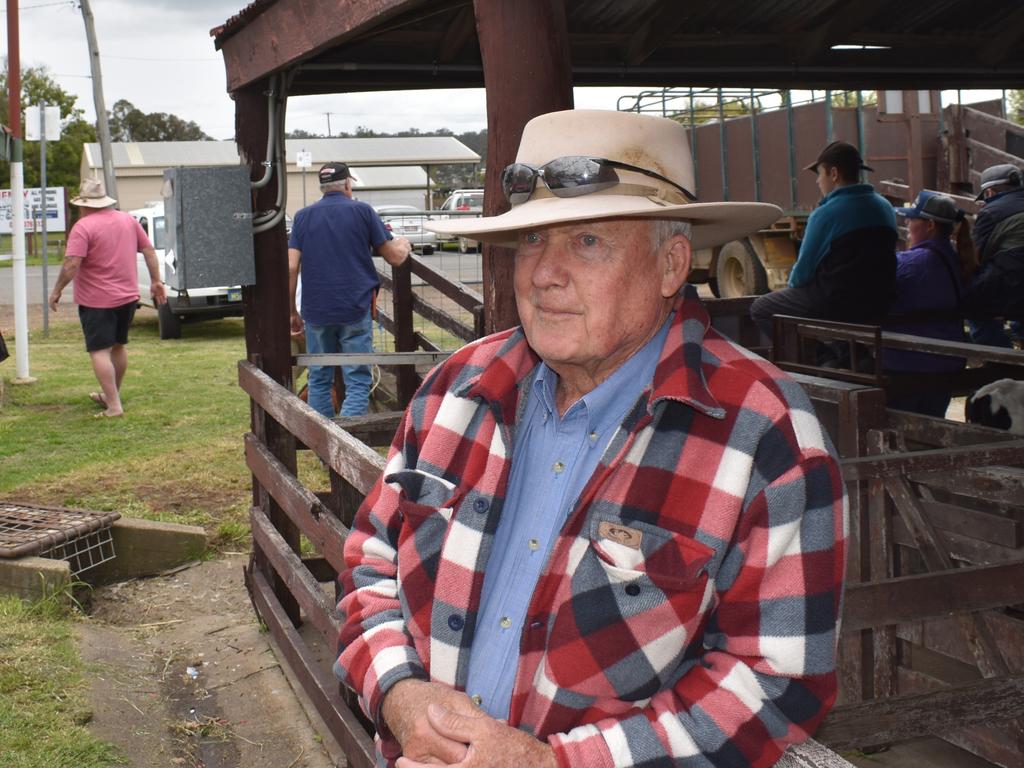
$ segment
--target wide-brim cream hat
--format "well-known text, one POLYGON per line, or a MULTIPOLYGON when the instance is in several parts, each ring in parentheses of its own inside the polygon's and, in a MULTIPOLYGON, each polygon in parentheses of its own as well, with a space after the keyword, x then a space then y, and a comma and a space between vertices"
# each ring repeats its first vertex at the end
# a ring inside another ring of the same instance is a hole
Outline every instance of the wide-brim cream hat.
POLYGON ((71 199, 69 202, 74 205, 82 207, 99 208, 107 208, 117 203, 116 199, 107 196, 104 184, 101 180, 95 179, 86 179, 81 182, 79 194, 71 199))
MULTIPOLYGON (((487 243, 515 247, 519 230, 575 221, 619 217, 638 217, 685 220, 693 223, 692 244, 695 249, 718 245, 771 225, 783 212, 777 205, 751 202, 691 202, 675 187, 640 172, 616 169, 620 184, 577 197, 556 197, 539 178, 530 198, 498 216, 428 221, 424 227, 441 235, 462 235, 487 243)), ((627 112, 596 110, 568 110, 541 115, 526 123, 515 162, 538 167, 560 157, 585 156, 615 161, 652 171, 689 190, 695 189, 693 165, 685 126, 673 120, 627 112)))

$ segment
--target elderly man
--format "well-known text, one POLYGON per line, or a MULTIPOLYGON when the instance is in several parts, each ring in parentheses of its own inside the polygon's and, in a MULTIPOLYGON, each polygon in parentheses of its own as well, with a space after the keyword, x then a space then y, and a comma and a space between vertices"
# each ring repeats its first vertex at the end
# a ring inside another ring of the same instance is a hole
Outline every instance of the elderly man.
POLYGON ((502 216, 436 224, 436 230, 516 246, 514 289, 522 325, 463 347, 427 377, 396 434, 383 478, 366 498, 345 545, 342 649, 335 670, 356 691, 378 730, 381 763, 406 768, 425 765, 516 766, 773 765, 788 742, 803 740, 836 697, 835 658, 845 536, 844 489, 831 447, 802 389, 775 368, 714 332, 693 289, 684 288, 693 248, 723 242, 771 223, 780 211, 763 203, 693 203, 693 175, 685 128, 671 120, 618 112, 568 111, 539 116, 525 127, 517 160, 501 177, 512 210, 502 216))
MULTIPOLYGON (((352 178, 346 163, 332 162, 321 167, 318 173, 322 199, 297 212, 289 237, 289 291, 291 307, 291 331, 294 336, 305 332, 307 351, 311 353, 369 353, 373 352, 371 308, 379 283, 371 252, 378 254, 390 265, 402 264, 412 250, 407 237, 393 238, 371 205, 353 199, 352 178), (302 280, 301 307, 296 301, 300 270, 302 280)), ((342 366, 346 391, 339 415, 349 417, 366 415, 371 391, 371 371, 368 365, 342 366)), ((336 415, 332 395, 335 366, 311 365, 308 372, 308 401, 310 406, 329 419, 336 415)))
POLYGON ((117 201, 107 195, 102 181, 87 179, 82 182, 79 195, 69 201, 80 209, 81 218, 71 227, 62 267, 49 297, 49 307, 56 312, 64 289, 72 281, 85 343, 100 390, 90 393, 90 399, 102 408, 97 417, 118 417, 122 415, 121 386, 128 367, 128 333, 139 299, 136 257, 139 252, 143 253, 151 281, 150 291, 156 305, 166 303, 166 288, 161 280, 157 256, 152 244, 140 225, 133 217, 114 208, 117 201))
POLYGON ((980 268, 968 289, 964 304, 967 313, 980 319, 970 321, 971 339, 977 343, 1011 348, 1011 342, 1003 327, 1003 318, 1024 319, 1024 171, 1012 164, 1000 164, 987 168, 982 174, 978 200, 984 203, 976 218, 973 237, 980 268))

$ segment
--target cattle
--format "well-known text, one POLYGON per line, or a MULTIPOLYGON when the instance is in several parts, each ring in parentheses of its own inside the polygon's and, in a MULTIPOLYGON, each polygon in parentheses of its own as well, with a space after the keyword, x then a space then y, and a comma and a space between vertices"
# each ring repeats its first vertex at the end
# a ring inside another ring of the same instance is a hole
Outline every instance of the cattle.
POLYGON ((1024 435, 1024 382, 1007 378, 995 381, 980 388, 966 402, 966 420, 971 423, 1002 429, 1018 435, 1024 435))

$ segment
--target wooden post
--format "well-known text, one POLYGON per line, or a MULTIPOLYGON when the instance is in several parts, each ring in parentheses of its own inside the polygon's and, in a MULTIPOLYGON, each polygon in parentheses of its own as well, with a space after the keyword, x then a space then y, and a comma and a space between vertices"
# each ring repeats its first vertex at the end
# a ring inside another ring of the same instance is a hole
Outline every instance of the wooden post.
MULTIPOLYGON (((484 214, 491 217, 509 209, 500 189, 500 172, 515 159, 523 127, 531 118, 548 112, 572 108, 572 78, 564 0, 474 0, 477 30, 483 64, 487 96, 488 140, 484 214)), ((485 245, 483 249, 483 291, 485 302, 485 328, 489 333, 518 324, 513 289, 513 266, 511 249, 485 245)))
MULTIPOLYGON (((290 317, 290 298, 287 294, 288 278, 287 247, 283 218, 278 226, 254 236, 255 285, 242 287, 247 356, 257 355, 261 369, 277 382, 291 389, 292 365, 289 325, 290 317)), ((236 139, 243 161, 248 162, 252 179, 262 178, 269 130, 268 84, 236 91, 236 139)), ((265 416, 263 427, 256 423, 258 418, 254 408, 253 432, 261 437, 272 454, 294 474, 296 470, 296 451, 294 437, 273 419, 265 416)), ((254 496, 265 506, 272 523, 296 554, 300 549, 300 532, 271 496, 259 492, 257 481, 253 478, 254 496)), ((291 621, 297 626, 301 620, 299 606, 282 580, 275 576, 272 581, 275 593, 291 621)), ((277 174, 284 169, 276 168, 271 183, 255 191, 253 211, 266 211, 274 206, 277 196, 277 174)), ((256 556, 262 570, 269 578, 272 572, 264 557, 257 551, 256 556)), ((278 106, 283 110, 283 99, 278 106)))
MULTIPOLYGON (((413 299, 411 283, 411 263, 407 261, 400 266, 392 268, 392 284, 395 348, 399 352, 417 351, 417 341, 413 326, 414 316, 412 305, 413 299)), ((414 366, 402 365, 397 368, 396 377, 396 385, 399 402, 403 409, 409 404, 419 384, 419 380, 414 366)))

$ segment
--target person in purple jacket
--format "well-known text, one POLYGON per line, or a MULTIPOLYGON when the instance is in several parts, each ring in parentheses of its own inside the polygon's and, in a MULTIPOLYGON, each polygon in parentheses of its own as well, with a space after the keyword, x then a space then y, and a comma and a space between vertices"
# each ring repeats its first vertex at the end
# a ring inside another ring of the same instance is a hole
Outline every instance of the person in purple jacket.
MULTIPOLYGON (((889 315, 893 317, 956 312, 961 304, 974 267, 974 253, 964 213, 949 196, 923 189, 910 207, 898 208, 895 212, 907 220, 910 249, 897 253, 896 299, 889 315), (953 229, 957 229, 957 249, 952 244, 953 229)), ((949 372, 963 369, 966 361, 962 358, 906 350, 886 349, 883 354, 883 363, 887 372, 896 374, 949 372)), ((953 341, 963 341, 964 321, 957 313, 945 318, 899 321, 885 325, 885 330, 953 341)), ((932 391, 924 393, 889 394, 888 407, 939 417, 944 417, 951 398, 950 391, 932 391)))

